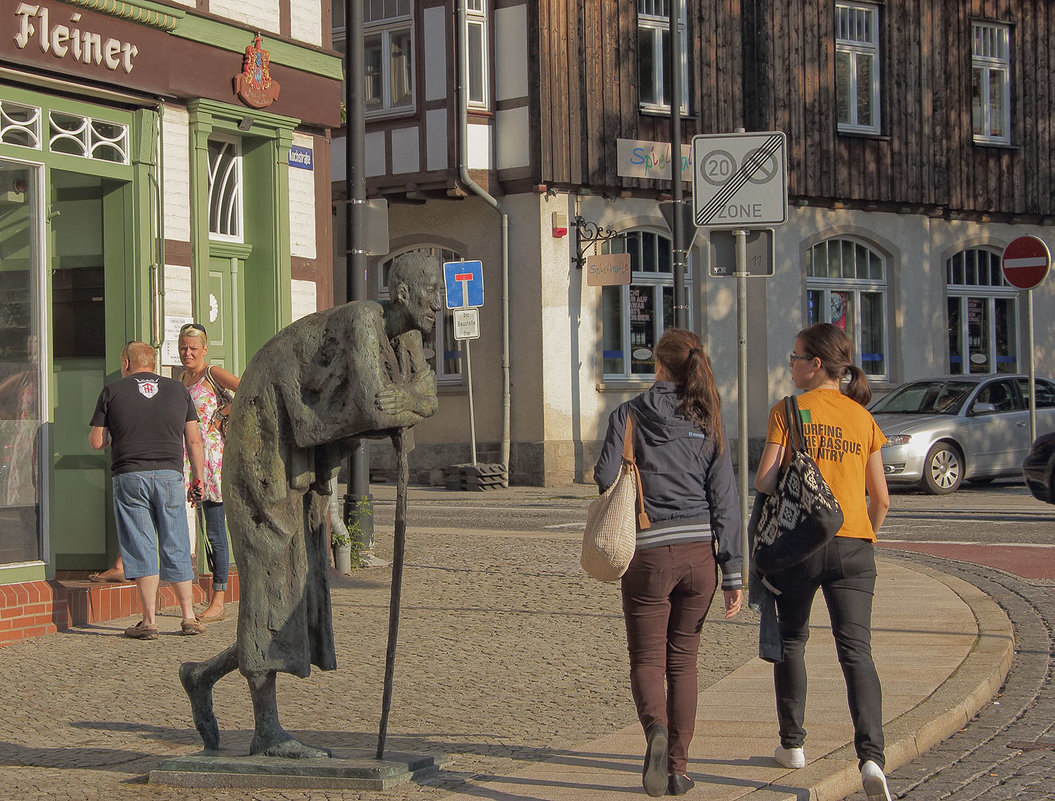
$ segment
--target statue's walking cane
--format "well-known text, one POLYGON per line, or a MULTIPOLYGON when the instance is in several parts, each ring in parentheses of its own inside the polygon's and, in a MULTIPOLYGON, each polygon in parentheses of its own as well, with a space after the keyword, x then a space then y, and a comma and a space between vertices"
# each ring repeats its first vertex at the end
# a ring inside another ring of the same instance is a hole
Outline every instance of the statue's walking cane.
POLYGON ((381 717, 376 758, 383 759, 387 728, 392 699, 396 648, 397 644, 406 530, 407 493, 408 489, 409 473, 407 447, 408 428, 400 428, 393 436, 397 461, 397 490, 395 515, 388 641, 386 655, 381 717))

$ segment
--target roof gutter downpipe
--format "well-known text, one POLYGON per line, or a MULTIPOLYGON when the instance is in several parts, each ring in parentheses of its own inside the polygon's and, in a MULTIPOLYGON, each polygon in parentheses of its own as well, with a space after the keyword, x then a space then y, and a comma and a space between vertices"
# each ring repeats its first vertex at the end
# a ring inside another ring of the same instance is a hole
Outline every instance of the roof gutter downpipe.
POLYGON ((458 158, 459 178, 466 188, 489 204, 500 215, 501 233, 502 309, 502 375, 503 385, 502 408, 502 435, 500 459, 508 478, 509 468, 511 430, 510 423, 509 299, 509 230, 508 213, 504 206, 471 178, 467 164, 467 69, 466 39, 465 34, 466 0, 458 0, 456 7, 456 34, 458 67, 457 76, 458 132, 458 158))

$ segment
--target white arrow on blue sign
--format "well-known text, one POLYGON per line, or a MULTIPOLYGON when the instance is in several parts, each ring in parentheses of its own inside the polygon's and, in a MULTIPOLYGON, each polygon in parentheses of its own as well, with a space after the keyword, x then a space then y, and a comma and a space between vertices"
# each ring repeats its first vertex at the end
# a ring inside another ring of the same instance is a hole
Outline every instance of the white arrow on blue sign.
POLYGON ((446 308, 451 309, 481 307, 484 303, 482 261, 453 261, 443 263, 446 303, 446 308))

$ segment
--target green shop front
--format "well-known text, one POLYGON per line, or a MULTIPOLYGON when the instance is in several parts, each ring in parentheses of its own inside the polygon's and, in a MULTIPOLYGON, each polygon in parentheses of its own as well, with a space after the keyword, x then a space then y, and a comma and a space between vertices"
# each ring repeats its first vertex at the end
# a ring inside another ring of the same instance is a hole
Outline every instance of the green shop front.
MULTIPOLYGON (((338 121, 341 65, 335 55, 282 40, 270 45, 271 72, 290 99, 273 99, 265 108, 248 106, 236 93, 235 80, 254 35, 245 28, 154 3, 74 2, 29 3, 0 0, 0 586, 47 582, 59 571, 101 569, 114 557, 116 544, 109 488, 108 454, 88 448, 87 424, 102 384, 119 376, 118 354, 125 343, 138 338, 162 348, 167 335, 166 267, 175 263, 188 273, 189 316, 211 322, 217 360, 239 372, 259 346, 291 319, 289 150, 295 135, 314 143, 316 161, 328 162, 326 129, 338 121), (186 149, 165 148, 166 116, 175 108, 186 123, 186 149), (232 210, 225 153, 237 153, 238 210, 232 210), (238 234, 216 235, 222 210, 238 215, 238 234), (175 235, 165 223, 174 219, 188 221, 175 235), (186 192, 165 191, 173 176, 186 192)), ((329 220, 328 196, 317 213, 329 220)))

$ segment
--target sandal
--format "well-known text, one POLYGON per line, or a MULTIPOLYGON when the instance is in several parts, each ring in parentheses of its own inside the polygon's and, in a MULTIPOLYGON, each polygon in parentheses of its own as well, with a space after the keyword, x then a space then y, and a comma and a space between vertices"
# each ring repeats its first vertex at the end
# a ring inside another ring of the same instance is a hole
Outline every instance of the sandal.
POLYGON ((157 624, 147 624, 142 620, 135 625, 127 628, 123 632, 125 637, 142 640, 153 640, 158 638, 159 634, 159 630, 157 624))
POLYGON ((95 583, 111 583, 109 582, 121 583, 126 581, 122 571, 121 573, 112 573, 112 568, 101 572, 88 574, 88 581, 95 583))
POLYGON ((211 614, 203 613, 198 616, 197 620, 202 623, 213 623, 222 621, 226 619, 226 615, 225 610, 221 608, 218 612, 211 614))
POLYGON ((203 634, 207 628, 196 618, 191 620, 185 620, 181 622, 181 634, 189 636, 203 634))

